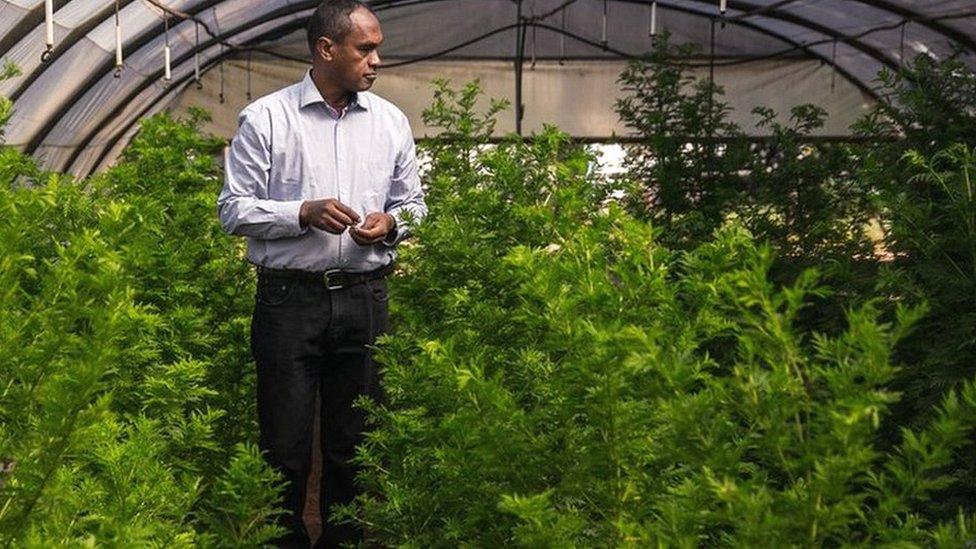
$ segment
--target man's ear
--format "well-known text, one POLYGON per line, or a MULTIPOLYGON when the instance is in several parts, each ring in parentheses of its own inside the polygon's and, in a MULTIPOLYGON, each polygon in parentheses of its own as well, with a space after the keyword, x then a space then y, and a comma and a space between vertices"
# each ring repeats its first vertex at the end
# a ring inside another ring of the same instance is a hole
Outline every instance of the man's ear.
POLYGON ((335 45, 333 41, 327 37, 322 36, 317 39, 316 46, 316 55, 326 61, 332 61, 335 51, 335 45))

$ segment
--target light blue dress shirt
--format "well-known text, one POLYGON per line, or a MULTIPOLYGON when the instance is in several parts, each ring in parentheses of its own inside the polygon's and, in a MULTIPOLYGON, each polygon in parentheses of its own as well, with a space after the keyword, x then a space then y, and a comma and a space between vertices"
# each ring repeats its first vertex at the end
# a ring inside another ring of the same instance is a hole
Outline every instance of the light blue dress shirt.
POLYGON ((252 263, 268 267, 319 271, 336 268, 354 272, 364 272, 384 266, 396 258, 395 246, 410 234, 411 228, 402 215, 409 210, 417 223, 428 213, 419 179, 414 141, 407 117, 390 102, 370 92, 358 92, 341 113, 326 104, 307 71, 301 81, 254 101, 240 112, 237 131, 225 153, 225 181, 216 204, 221 224, 227 233, 248 237, 247 256, 252 263), (299 212, 302 201, 332 197, 358 212, 361 223, 369 212, 389 212, 396 220, 397 229, 380 242, 364 246, 357 244, 347 230, 338 236, 311 226, 300 227, 299 212))

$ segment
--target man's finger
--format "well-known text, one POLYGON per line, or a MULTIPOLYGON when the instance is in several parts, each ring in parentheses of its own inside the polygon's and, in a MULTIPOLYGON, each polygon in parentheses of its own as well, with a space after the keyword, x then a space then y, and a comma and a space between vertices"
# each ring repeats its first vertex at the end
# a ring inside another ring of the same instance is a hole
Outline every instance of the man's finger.
POLYGON ((355 238, 358 238, 361 244, 371 244, 379 241, 382 236, 382 228, 380 227, 370 230, 365 230, 362 228, 358 228, 350 229, 352 235, 355 235, 355 238))
POLYGON ((357 212, 341 202, 335 201, 334 205, 337 210, 343 214, 348 217, 349 221, 347 224, 359 223, 360 219, 359 215, 357 212))
POLYGON ((370 213, 366 215, 361 228, 369 228, 376 224, 376 217, 374 213, 370 213))
POLYGON ((355 224, 355 222, 348 216, 340 210, 337 209, 332 211, 328 211, 324 214, 344 227, 355 224))
POLYGON ((355 242, 360 245, 364 245, 371 244, 372 240, 366 237, 362 233, 354 232, 351 229, 350 233, 355 242))
POLYGON ((330 217, 324 217, 323 222, 323 229, 336 234, 340 234, 345 230, 346 226, 340 222, 330 217))
POLYGON ((360 228, 359 235, 370 240, 375 239, 382 235, 383 226, 375 226, 368 228, 360 228))

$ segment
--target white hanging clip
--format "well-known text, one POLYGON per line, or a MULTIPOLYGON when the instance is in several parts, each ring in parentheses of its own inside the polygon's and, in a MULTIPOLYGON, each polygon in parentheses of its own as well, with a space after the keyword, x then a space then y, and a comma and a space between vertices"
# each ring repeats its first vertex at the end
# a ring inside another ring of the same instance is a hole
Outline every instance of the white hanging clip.
POLYGON ((169 32, 168 13, 164 20, 164 75, 163 80, 168 84, 171 80, 172 75, 171 72, 171 53, 169 41, 169 32))
POLYGON ((120 78, 123 67, 122 34, 120 25, 119 0, 115 0, 115 65, 114 78, 120 78))
POLYGON ((602 27, 601 42, 602 47, 605 51, 608 46, 607 28, 608 10, 608 0, 604 0, 603 5, 602 27))
POLYGON ((53 24, 53 0, 45 0, 44 9, 45 7, 45 42, 46 48, 41 57, 41 62, 46 63, 50 60, 53 50, 54 39, 53 24))
POLYGON ((649 35, 652 39, 652 44, 657 35, 657 1, 655 0, 651 3, 650 20, 650 24, 649 35))

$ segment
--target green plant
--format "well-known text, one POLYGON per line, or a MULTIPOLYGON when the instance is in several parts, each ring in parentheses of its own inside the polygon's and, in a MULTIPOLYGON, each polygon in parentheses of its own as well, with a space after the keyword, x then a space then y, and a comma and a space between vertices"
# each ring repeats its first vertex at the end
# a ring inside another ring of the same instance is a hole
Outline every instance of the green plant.
POLYGON ((748 162, 748 146, 739 127, 727 120, 730 108, 722 99, 723 88, 707 78, 694 78, 686 65, 672 60, 686 58, 696 51, 692 45, 671 46, 669 33, 665 32, 655 40, 653 50, 644 58, 631 61, 617 80, 626 96, 617 100, 615 108, 623 124, 641 139, 639 143, 627 146, 625 162, 632 184, 628 190, 626 204, 634 214, 651 220, 662 229, 662 238, 670 245, 689 247, 709 238, 712 232, 726 220, 731 210, 729 206, 742 192, 742 182, 736 171, 748 162))
MULTIPOLYGON (((4 128, 13 111, 13 102, 8 98, 0 95, 0 143, 4 136, 4 128)), ((0 81, 6 80, 14 77, 20 74, 19 68, 15 64, 5 58, 3 65, 0 69, 0 81)))
POLYGON ((947 471, 958 451, 968 451, 976 416, 976 385, 969 381, 945 397, 931 422, 901 432, 901 443, 884 450, 880 425, 900 396, 888 388, 897 373, 891 351, 926 310, 901 306, 889 323, 877 301, 869 299, 845 312, 842 329, 827 335, 801 323, 801 312, 826 291, 816 270, 803 270, 786 284, 774 280, 775 253, 738 224, 724 224, 707 241, 682 251, 659 244, 659 230, 606 199, 608 187, 589 175, 587 154, 551 127, 527 142, 514 138, 476 152, 470 162, 451 154, 432 161, 427 218, 401 256, 402 272, 391 287, 397 330, 380 341, 376 358, 383 364, 388 404, 360 401, 369 412, 371 430, 357 458, 364 468, 365 494, 337 515, 363 522, 380 542, 403 547, 491 546, 741 546, 924 545, 972 539, 969 514, 941 525, 926 515, 932 496, 956 481, 947 471))
POLYGON ((872 189, 853 179, 849 169, 851 153, 847 146, 816 141, 809 136, 823 125, 826 111, 811 104, 793 107, 787 123, 777 122, 777 113, 766 107, 756 107, 757 129, 767 131, 769 137, 751 142, 736 124, 729 121, 729 107, 723 100, 723 89, 708 78, 695 76, 686 60, 696 51, 691 45, 671 46, 666 32, 655 41, 654 49, 644 58, 632 61, 619 79, 625 96, 617 101, 616 109, 622 122, 640 139, 627 150, 628 183, 624 204, 633 215, 650 221, 661 230, 660 241, 667 246, 689 249, 710 239, 714 230, 733 218, 762 240, 770 242, 777 254, 772 276, 779 281, 788 281, 807 268, 819 266, 825 283, 836 291, 832 301, 820 300, 804 320, 824 329, 840 328, 843 307, 870 288, 876 265, 865 229, 873 215, 872 189))
MULTIPOLYGON (((973 374, 973 335, 976 331, 976 312, 973 302, 976 235, 973 231, 974 205, 971 186, 976 138, 973 119, 976 108, 976 74, 955 56, 939 61, 921 54, 897 72, 881 71, 878 104, 853 129, 866 140, 851 157, 851 171, 859 185, 872 190, 884 236, 882 250, 887 257, 876 280, 879 290, 894 303, 928 303, 929 313, 919 321, 919 330, 898 345, 896 359, 905 366, 891 386, 906 395, 895 409, 888 427, 890 444, 898 441, 897 427, 923 424, 932 417, 935 403, 973 374)), ((933 516, 952 518, 960 504, 972 509, 976 489, 972 452, 958 453, 949 468, 963 483, 943 492, 929 510, 933 516)))
POLYGON ((0 348, 5 349, 0 368, 0 544, 6 546, 115 545, 124 546, 261 545, 277 533, 266 521, 274 516, 278 479, 251 448, 239 448, 236 443, 254 436, 253 381, 247 349, 248 298, 252 288, 239 244, 225 237, 212 211, 220 177, 213 155, 221 143, 198 132, 202 111, 178 121, 164 115, 147 119, 117 166, 84 182, 41 170, 30 159, 7 147, 0 149, 0 303, 0 348))

